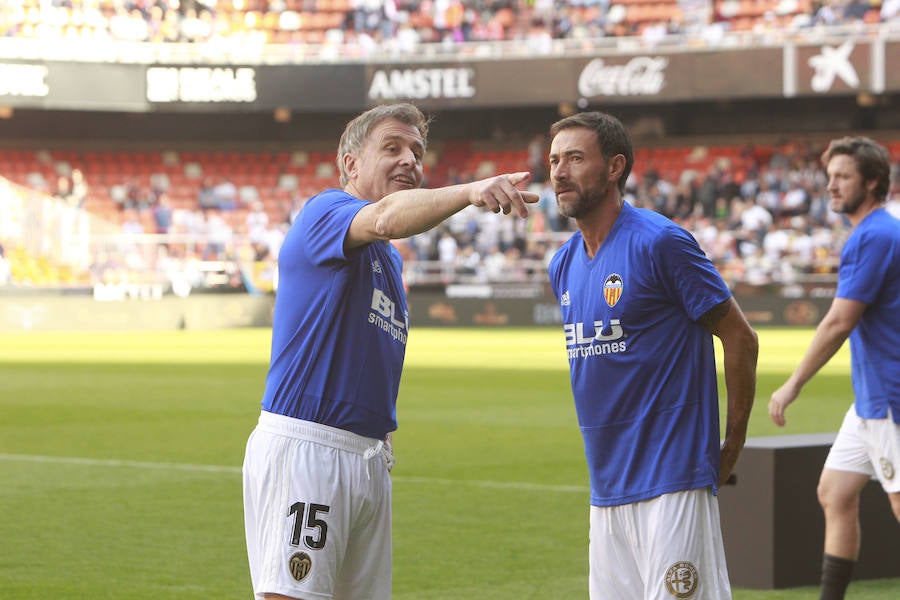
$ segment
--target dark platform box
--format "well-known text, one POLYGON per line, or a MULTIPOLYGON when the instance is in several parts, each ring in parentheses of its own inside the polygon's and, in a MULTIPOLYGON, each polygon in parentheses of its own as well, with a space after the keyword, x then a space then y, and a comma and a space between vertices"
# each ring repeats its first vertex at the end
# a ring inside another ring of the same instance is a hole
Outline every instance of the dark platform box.
MULTIPOLYGON (((719 496, 724 542, 732 586, 755 589, 775 589, 799 586, 818 585, 824 540, 824 518, 816 496, 816 486, 825 459, 836 433, 755 438, 749 439, 735 468, 735 484, 722 487, 719 496)), ((859 560, 854 572, 854 579, 870 579, 900 577, 900 528, 891 510, 889 502, 879 482, 872 479, 863 490, 860 512, 862 544, 859 560)))

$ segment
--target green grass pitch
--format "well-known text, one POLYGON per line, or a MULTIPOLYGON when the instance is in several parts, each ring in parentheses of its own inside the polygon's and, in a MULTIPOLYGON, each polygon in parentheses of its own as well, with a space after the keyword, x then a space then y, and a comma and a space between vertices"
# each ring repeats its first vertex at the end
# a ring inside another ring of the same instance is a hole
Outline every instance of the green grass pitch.
MULTIPOLYGON (((46 598, 108 600, 250 599, 244 546, 239 469, 247 436, 255 423, 267 364, 269 332, 263 329, 207 332, 59 333, 0 334, 0 600, 20 600, 46 598)), ((435 330, 412 329, 398 407, 400 428, 395 437, 398 463, 394 471, 394 598, 398 600, 543 600, 587 598, 587 474, 569 390, 562 332, 556 329, 435 330)), ((810 331, 762 329, 758 391, 750 436, 835 431, 852 398, 846 347, 810 384, 788 414, 788 429, 779 431, 766 417, 768 396, 798 361, 810 339, 810 331)), ((900 579, 854 582, 851 598, 879 600, 895 599, 900 579)), ((813 600, 819 596, 813 587, 778 591, 735 590, 736 600, 813 600)))

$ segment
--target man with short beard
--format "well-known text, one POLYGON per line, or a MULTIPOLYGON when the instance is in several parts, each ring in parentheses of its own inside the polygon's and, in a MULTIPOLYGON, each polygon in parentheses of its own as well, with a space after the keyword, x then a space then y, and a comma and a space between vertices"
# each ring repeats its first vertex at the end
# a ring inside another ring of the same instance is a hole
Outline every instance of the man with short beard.
POLYGON ((566 117, 551 126, 550 174, 561 214, 574 219, 579 228, 554 256, 549 267, 550 282, 561 307, 576 410, 583 437, 590 478, 589 590, 591 600, 665 600, 674 597, 713 600, 731 599, 716 494, 719 486, 727 480, 743 447, 755 391, 758 339, 714 265, 687 231, 660 214, 624 203, 625 184, 634 162, 632 143, 621 122, 606 113, 588 112, 566 117), (720 445, 718 389, 713 335, 723 343, 728 408, 725 437, 720 445))
POLYGON ((820 600, 842 600, 860 550, 859 501, 863 488, 872 477, 878 478, 887 494, 895 516, 900 521, 900 403, 900 222, 885 209, 890 183, 890 156, 885 148, 865 137, 846 137, 832 141, 821 159, 827 171, 831 210, 847 216, 854 229, 842 249, 836 295, 828 312, 819 324, 807 352, 788 380, 770 396, 769 415, 778 426, 785 426, 784 409, 797 398, 804 384, 816 374, 850 337, 851 375, 855 398, 843 422, 822 469, 817 492, 826 519, 820 600))

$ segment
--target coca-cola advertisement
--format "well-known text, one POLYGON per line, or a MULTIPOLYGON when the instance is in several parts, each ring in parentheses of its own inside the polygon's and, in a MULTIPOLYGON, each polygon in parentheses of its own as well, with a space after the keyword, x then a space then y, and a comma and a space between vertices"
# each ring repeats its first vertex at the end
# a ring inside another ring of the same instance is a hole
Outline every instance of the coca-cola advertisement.
POLYGON ((666 82, 666 69, 670 60, 665 57, 638 56, 621 65, 608 65, 604 58, 593 59, 582 70, 578 80, 578 91, 581 96, 587 98, 599 96, 658 96, 662 91, 666 82))

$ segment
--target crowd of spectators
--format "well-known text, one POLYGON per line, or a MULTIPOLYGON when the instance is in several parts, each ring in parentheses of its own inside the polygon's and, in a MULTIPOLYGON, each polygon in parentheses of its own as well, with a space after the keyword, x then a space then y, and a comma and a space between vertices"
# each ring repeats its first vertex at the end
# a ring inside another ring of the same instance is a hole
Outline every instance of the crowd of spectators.
POLYGON ((710 40, 730 29, 788 29, 852 23, 900 20, 900 0, 783 0, 759 3, 771 8, 760 12, 746 12, 745 4, 735 0, 661 0, 653 5, 665 8, 659 13, 634 11, 639 4, 618 0, 425 0, 421 2, 406 0, 8 0, 0 5, 0 37, 97 41, 112 40, 163 43, 233 42, 243 46, 271 44, 333 44, 350 54, 363 55, 378 48, 411 53, 421 44, 436 43, 452 45, 460 42, 526 40, 536 53, 558 39, 580 40, 616 36, 641 36, 651 43, 668 34, 693 34, 710 40))
MULTIPOLYGON (((627 184, 625 200, 635 206, 654 210, 676 221, 691 232, 731 286, 741 282, 753 285, 790 284, 805 281, 834 280, 842 247, 850 228, 846 218, 830 210, 826 175, 819 160, 824 147, 804 140, 771 145, 747 145, 737 158, 719 158, 702 171, 688 168, 667 176, 658 172, 652 163, 638 176, 633 174, 627 184)), ((397 243, 407 260, 407 278, 412 284, 461 281, 476 282, 542 282, 546 266, 555 249, 574 231, 574 223, 559 216, 552 186, 546 180, 532 184, 542 199, 525 222, 472 208, 453 216, 440 228, 397 243)), ((888 207, 900 219, 900 160, 893 163, 893 198, 888 207)))
MULTIPOLYGON (((704 161, 705 148, 698 145, 680 168, 663 168, 646 156, 638 158, 635 170, 626 185, 626 202, 664 214, 691 232, 732 287, 740 283, 756 285, 833 281, 850 223, 830 209, 826 175, 820 163, 823 144, 795 139, 784 143, 749 144, 724 156, 704 161)), ((91 273, 94 282, 133 281, 136 273, 149 274, 150 278, 186 279, 192 287, 204 286, 203 262, 242 266, 244 281, 228 279, 228 283, 271 292, 277 285, 276 260, 284 235, 307 199, 298 195, 280 211, 268 211, 261 201, 211 203, 204 187, 193 206, 172 205, 165 190, 158 190, 151 201, 125 201, 119 208, 119 233, 96 245, 91 273)), ((541 197, 526 219, 516 219, 471 207, 451 217, 437 229, 394 243, 405 259, 405 280, 409 286, 444 285, 454 283, 544 283, 549 258, 575 229, 573 222, 560 216, 544 162, 546 140, 536 139, 530 167, 536 178, 532 185, 541 197)), ((54 196, 72 210, 82 210, 86 188, 82 175, 74 169, 69 177, 60 176, 54 196)), ((900 217, 900 161, 895 148, 891 210, 900 217)), ((449 169, 446 184, 488 176, 480 167, 477 172, 449 169)), ((226 188, 224 181, 210 181, 210 187, 226 188)))

